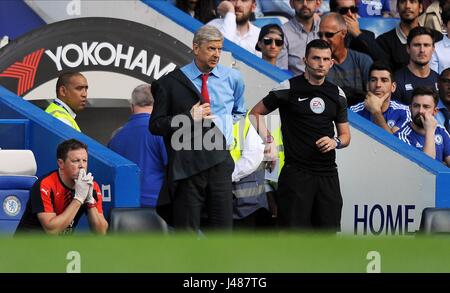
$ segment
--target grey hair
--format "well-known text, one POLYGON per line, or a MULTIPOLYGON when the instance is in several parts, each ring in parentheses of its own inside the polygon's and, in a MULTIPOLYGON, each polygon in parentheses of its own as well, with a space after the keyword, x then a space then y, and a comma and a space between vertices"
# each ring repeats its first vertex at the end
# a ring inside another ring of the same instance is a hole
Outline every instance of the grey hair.
POLYGON ((342 15, 338 13, 334 12, 329 12, 321 17, 321 23, 325 19, 330 17, 336 21, 340 29, 341 30, 346 29, 346 23, 342 15))
POLYGON ((193 43, 199 45, 203 42, 218 41, 223 41, 224 39, 223 35, 222 34, 216 27, 209 25, 204 25, 194 33, 193 43))
POLYGON ((131 100, 131 104, 134 106, 144 107, 147 106, 153 106, 154 100, 151 91, 151 85, 147 84, 141 84, 134 89, 132 93, 131 100))

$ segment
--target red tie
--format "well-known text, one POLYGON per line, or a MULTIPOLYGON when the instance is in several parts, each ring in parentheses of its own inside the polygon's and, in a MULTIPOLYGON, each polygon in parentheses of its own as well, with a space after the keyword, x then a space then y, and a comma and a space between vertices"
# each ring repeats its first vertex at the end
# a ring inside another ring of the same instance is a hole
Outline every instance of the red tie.
POLYGON ((207 86, 207 80, 209 76, 209 74, 202 74, 202 83, 201 94, 203 98, 205 104, 206 103, 210 103, 210 99, 207 86))

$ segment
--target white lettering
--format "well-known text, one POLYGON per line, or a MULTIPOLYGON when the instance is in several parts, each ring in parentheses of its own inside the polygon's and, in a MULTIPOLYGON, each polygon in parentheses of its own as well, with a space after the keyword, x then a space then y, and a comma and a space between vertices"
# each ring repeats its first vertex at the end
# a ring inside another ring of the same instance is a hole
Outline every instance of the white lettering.
POLYGON ((65 46, 62 51, 62 61, 69 67, 78 67, 81 63, 83 60, 83 52, 81 48, 78 45, 74 44, 69 44, 65 46), (78 54, 76 61, 72 62, 67 58, 67 52, 72 49, 76 51, 78 54))
POLYGON ((162 71, 159 70, 160 66, 160 56, 156 54, 153 57, 146 74, 147 76, 151 76, 152 72, 154 71, 153 75, 154 79, 158 79, 164 75, 167 74, 172 71, 176 68, 176 64, 170 63, 161 70, 162 71))
POLYGON ((105 185, 102 184, 101 189, 103 200, 103 202, 111 202, 111 184, 105 185))
POLYGON ((112 44, 104 42, 102 42, 95 48, 95 52, 94 52, 96 60, 98 61, 98 63, 104 66, 107 66, 111 64, 115 59, 115 52, 116 52, 114 47, 112 44), (103 60, 100 56, 100 52, 103 48, 108 49, 109 49, 111 55, 110 55, 109 59, 103 60))
POLYGON ((45 51, 46 55, 47 55, 53 60, 56 65, 58 71, 60 71, 62 70, 61 61, 61 56, 62 48, 63 47, 59 46, 56 51, 56 56, 55 53, 54 55, 52 51, 48 50, 45 51))
POLYGON ((82 62, 84 66, 95 65, 109 66, 114 62, 114 67, 120 67, 122 59, 124 61, 123 68, 133 70, 139 68, 141 73, 149 76, 153 75, 153 79, 158 79, 172 71, 177 67, 174 63, 170 63, 160 70, 161 64, 160 65, 161 57, 156 54, 152 56, 152 60, 148 66, 148 52, 142 49, 133 60, 133 54, 136 49, 132 46, 125 48, 121 43, 115 47, 111 43, 103 42, 102 43, 96 42, 82 42, 81 47, 75 44, 69 44, 57 47, 55 53, 50 50, 46 50, 45 52, 55 64, 58 71, 63 71, 63 64, 70 68, 79 67, 82 62), (75 60, 69 60, 68 55, 70 50, 71 59, 75 58, 75 60), (107 52, 101 50, 107 50, 107 52))
POLYGON ((130 67, 130 70, 134 70, 135 67, 140 67, 141 69, 141 73, 143 74, 147 73, 145 72, 147 61, 147 53, 145 50, 141 50, 138 55, 134 60, 130 67))
POLYGON ((369 262, 367 265, 366 270, 367 273, 380 273, 381 271, 381 256, 379 252, 377 251, 369 251, 366 256, 366 259, 370 261, 369 262))
POLYGON ((99 43, 97 42, 92 42, 90 46, 88 48, 86 42, 84 42, 82 43, 82 47, 84 58, 84 64, 85 66, 89 65, 89 61, 94 65, 98 65, 98 64, 93 55, 92 54, 92 53, 97 45, 99 43))
POLYGON ((127 69, 131 68, 130 67, 130 63, 133 55, 134 49, 134 47, 130 46, 128 49, 127 54, 122 54, 122 48, 123 48, 122 44, 118 44, 117 46, 115 63, 114 64, 115 67, 119 67, 120 61, 121 59, 125 60, 125 65, 123 66, 127 69))
POLYGON ((67 15, 72 16, 80 16, 81 14, 81 1, 79 0, 73 0, 69 2, 66 7, 66 11, 67 15))
POLYGON ((81 257, 79 252, 77 251, 69 251, 66 256, 66 260, 70 260, 66 267, 66 272, 69 273, 80 273, 81 271, 81 257))

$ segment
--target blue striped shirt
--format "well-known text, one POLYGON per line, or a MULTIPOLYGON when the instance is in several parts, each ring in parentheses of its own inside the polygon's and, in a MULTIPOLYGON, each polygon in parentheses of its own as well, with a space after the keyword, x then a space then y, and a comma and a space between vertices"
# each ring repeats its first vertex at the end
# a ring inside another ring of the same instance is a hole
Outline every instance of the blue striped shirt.
MULTIPOLYGON (((407 124, 411 120, 411 116, 410 111, 408 106, 399 103, 391 100, 388 108, 384 113, 383 111, 383 116, 390 129, 395 126, 401 128, 407 124)), ((350 107, 350 110, 371 121, 372 121, 372 116, 370 112, 366 109, 363 102, 362 102, 350 107)))
MULTIPOLYGON (((438 125, 435 131, 436 158, 439 162, 444 162, 444 159, 450 156, 450 135, 443 127, 438 125)), ((422 135, 414 131, 408 122, 402 129, 398 130, 395 134, 399 139, 408 144, 422 151, 424 146, 425 140, 425 136, 422 135)))

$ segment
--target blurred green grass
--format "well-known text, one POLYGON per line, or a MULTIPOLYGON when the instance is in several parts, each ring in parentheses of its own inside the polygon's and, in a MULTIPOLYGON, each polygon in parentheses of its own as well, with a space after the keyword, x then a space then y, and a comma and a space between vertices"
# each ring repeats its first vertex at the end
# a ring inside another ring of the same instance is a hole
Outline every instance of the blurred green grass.
POLYGON ((212 233, 205 237, 199 237, 188 234, 166 235, 128 235, 99 237, 91 235, 81 235, 66 237, 32 236, 10 238, 0 237, 0 272, 65 272, 69 262, 66 258, 68 251, 77 251, 81 255, 81 272, 152 272, 169 273, 173 272, 194 273, 216 272, 231 273, 262 273, 341 272, 364 273, 369 262, 366 258, 368 251, 378 251, 381 256, 381 272, 450 272, 450 236, 425 237, 421 236, 386 237, 336 236, 313 234, 266 233, 222 235, 212 233))

